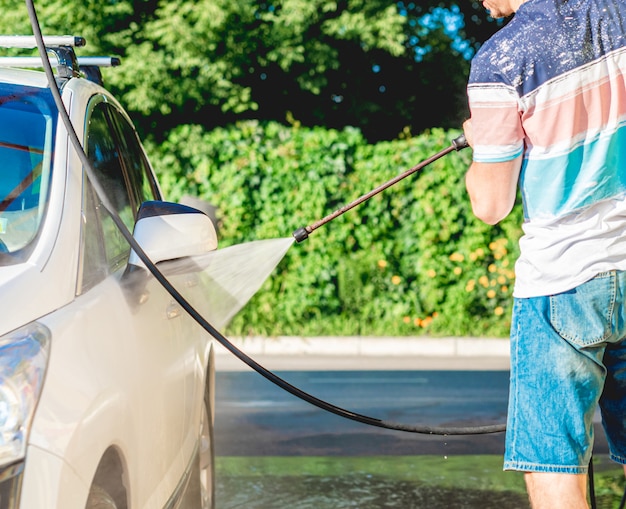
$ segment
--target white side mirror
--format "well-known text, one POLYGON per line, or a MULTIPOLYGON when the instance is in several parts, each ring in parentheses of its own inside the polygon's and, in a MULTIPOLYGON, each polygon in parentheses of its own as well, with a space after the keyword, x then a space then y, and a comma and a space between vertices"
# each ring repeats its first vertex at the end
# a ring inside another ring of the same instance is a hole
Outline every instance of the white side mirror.
MULTIPOLYGON (((178 259, 191 256, 203 255, 217 248, 217 234, 212 220, 204 213, 194 208, 184 205, 160 201, 148 201, 141 205, 133 233, 134 237, 153 263, 178 259)), ((129 260, 130 264, 145 268, 145 265, 133 249, 129 260)))

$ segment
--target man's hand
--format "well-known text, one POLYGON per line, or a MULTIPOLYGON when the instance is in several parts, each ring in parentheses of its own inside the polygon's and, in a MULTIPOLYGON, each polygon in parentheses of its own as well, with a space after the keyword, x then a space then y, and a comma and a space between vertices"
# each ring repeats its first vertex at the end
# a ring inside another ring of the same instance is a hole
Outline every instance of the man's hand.
POLYGON ((464 122, 462 127, 463 127, 464 134, 467 142, 470 147, 473 147, 473 135, 472 124, 471 119, 469 119, 464 122))

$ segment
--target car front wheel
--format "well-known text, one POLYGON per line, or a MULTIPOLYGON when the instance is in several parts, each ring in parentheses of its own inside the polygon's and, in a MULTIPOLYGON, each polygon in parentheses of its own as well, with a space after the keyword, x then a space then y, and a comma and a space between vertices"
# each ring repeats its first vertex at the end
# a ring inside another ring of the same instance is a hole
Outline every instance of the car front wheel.
POLYGON ((116 503, 113 498, 109 495, 107 491, 100 487, 96 485, 92 485, 87 502, 86 501, 85 509, 118 509, 116 503))

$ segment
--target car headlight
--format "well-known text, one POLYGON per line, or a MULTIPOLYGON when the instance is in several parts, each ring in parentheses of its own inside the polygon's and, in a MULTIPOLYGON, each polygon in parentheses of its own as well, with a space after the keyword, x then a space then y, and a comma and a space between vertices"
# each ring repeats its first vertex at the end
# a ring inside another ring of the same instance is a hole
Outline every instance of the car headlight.
POLYGON ((50 330, 41 324, 34 322, 0 338, 0 470, 24 459, 29 430, 42 387, 49 356, 50 330))

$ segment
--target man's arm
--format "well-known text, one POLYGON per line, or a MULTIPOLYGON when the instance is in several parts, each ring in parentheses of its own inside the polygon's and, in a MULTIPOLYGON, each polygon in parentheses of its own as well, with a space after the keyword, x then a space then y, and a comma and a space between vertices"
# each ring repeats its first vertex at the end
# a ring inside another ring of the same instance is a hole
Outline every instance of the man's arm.
MULTIPOLYGON (((493 163, 473 162, 466 175, 466 185, 473 211, 476 217, 488 224, 494 225, 506 217, 513 208, 517 193, 517 185, 522 162, 522 155, 510 161, 493 163)), ((463 126, 468 143, 473 146, 473 139, 471 125, 471 121, 466 121, 463 126)))

